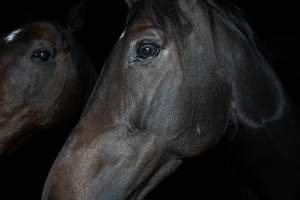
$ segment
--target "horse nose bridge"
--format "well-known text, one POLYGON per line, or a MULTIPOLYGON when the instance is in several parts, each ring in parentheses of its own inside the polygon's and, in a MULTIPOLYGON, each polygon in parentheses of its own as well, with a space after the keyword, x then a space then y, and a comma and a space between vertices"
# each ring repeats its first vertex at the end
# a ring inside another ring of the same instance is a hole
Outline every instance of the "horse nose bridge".
POLYGON ((59 158, 52 167, 45 185, 43 200, 59 199, 63 199, 67 196, 71 199, 84 200, 87 196, 93 199, 103 199, 107 200, 114 199, 124 199, 137 189, 137 184, 142 182, 149 177, 156 168, 165 162, 166 157, 164 155, 163 147, 161 143, 155 135, 150 133, 139 133, 131 136, 127 126, 121 124, 98 132, 94 129, 88 129, 94 132, 92 137, 87 140, 82 137, 87 136, 87 128, 81 126, 75 129, 71 137, 66 146, 60 154, 59 158), (84 194, 79 194, 78 190, 85 191, 84 194), (96 188, 91 182, 98 183, 96 188), (60 194, 54 197, 53 194, 60 194))
MULTIPOLYGON (((63 188, 55 188, 55 190, 52 190, 54 189, 50 187, 46 187, 47 182, 44 187, 44 189, 41 196, 41 200, 63 200, 68 198, 64 195, 67 195, 63 192, 63 188)), ((69 197, 70 199, 70 196, 69 197)))

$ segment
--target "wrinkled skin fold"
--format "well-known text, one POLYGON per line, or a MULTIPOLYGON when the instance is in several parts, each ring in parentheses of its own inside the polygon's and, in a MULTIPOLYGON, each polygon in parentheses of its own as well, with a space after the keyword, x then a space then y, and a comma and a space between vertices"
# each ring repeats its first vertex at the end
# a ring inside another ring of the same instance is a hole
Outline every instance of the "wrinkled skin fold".
MULTIPOLYGON (((230 6, 226 8, 212 1, 182 0, 149 0, 131 1, 127 0, 130 10, 126 28, 107 61, 102 74, 79 122, 68 139, 53 165, 45 184, 42 200, 107 200, 142 199, 163 179, 173 172, 181 163, 183 158, 197 155, 216 145, 221 138, 226 136, 237 137, 239 127, 245 127, 250 130, 263 130, 267 125, 280 121, 287 113, 288 103, 278 79, 256 46, 252 31, 242 17, 238 9, 230 6)), ((279 199, 283 196, 269 193, 270 199, 279 199)), ((282 149, 287 152, 291 149, 282 149)))

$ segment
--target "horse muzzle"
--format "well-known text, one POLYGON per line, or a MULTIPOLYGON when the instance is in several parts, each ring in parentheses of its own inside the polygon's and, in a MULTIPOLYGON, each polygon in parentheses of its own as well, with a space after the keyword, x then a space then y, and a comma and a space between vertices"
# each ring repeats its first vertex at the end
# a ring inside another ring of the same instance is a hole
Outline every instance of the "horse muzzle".
MULTIPOLYGON (((135 134, 130 133, 130 129, 125 126, 119 126, 107 130, 99 134, 91 140, 80 140, 78 136, 83 134, 84 128, 77 128, 68 140, 65 146, 59 155, 50 172, 43 191, 43 200, 66 200, 70 199, 79 200, 115 200, 134 199, 141 200, 163 179, 175 170, 181 164, 181 160, 171 156, 164 148, 167 146, 161 138, 150 132, 143 132, 135 134), (77 134, 75 138, 74 134, 77 134)), ((89 134, 85 131, 84 135, 89 134)))

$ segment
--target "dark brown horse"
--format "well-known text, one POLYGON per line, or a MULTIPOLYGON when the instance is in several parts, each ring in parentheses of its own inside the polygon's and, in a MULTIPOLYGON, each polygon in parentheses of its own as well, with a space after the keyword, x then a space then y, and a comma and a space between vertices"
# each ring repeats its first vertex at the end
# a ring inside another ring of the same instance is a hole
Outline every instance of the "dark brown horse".
POLYGON ((0 155, 13 151, 17 147, 35 133, 45 130, 55 128, 60 129, 68 124, 76 122, 95 82, 97 74, 89 58, 83 48, 73 36, 74 31, 81 26, 80 18, 81 16, 81 11, 84 5, 80 4, 72 9, 68 17, 69 23, 65 25, 58 25, 57 23, 43 22, 38 22, 25 25, 7 34, 1 38, 0 47, 0 155))
MULTIPOLYGON (((257 198, 266 199, 299 199, 300 172, 299 145, 300 138, 293 112, 293 105, 289 101, 276 75, 260 51, 256 44, 253 32, 243 18, 239 9, 230 5, 218 3, 212 0, 127 0, 130 10, 126 28, 106 63, 101 77, 80 121, 69 137, 54 164, 50 172, 44 188, 42 200, 109 200, 142 199, 160 182, 177 168, 181 164, 183 159, 203 153, 223 139, 227 138, 229 146, 242 163, 253 172, 258 191, 257 198)), ((256 198, 245 194, 247 200, 256 198)), ((189 183, 196 184, 198 179, 189 183)))

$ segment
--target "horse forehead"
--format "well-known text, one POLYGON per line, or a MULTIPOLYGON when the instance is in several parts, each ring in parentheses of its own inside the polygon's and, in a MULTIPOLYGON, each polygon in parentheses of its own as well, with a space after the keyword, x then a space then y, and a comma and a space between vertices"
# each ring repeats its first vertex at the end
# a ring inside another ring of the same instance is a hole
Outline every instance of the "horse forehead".
POLYGON ((62 34, 57 30, 55 26, 49 23, 33 23, 17 29, 7 34, 3 39, 6 43, 12 43, 18 39, 23 40, 46 40, 53 44, 57 44, 62 38, 62 34))
POLYGON ((43 39, 48 40, 53 43, 56 43, 57 41, 62 39, 62 35, 55 26, 50 23, 34 23, 28 28, 28 32, 29 30, 33 38, 34 39, 43 39))

